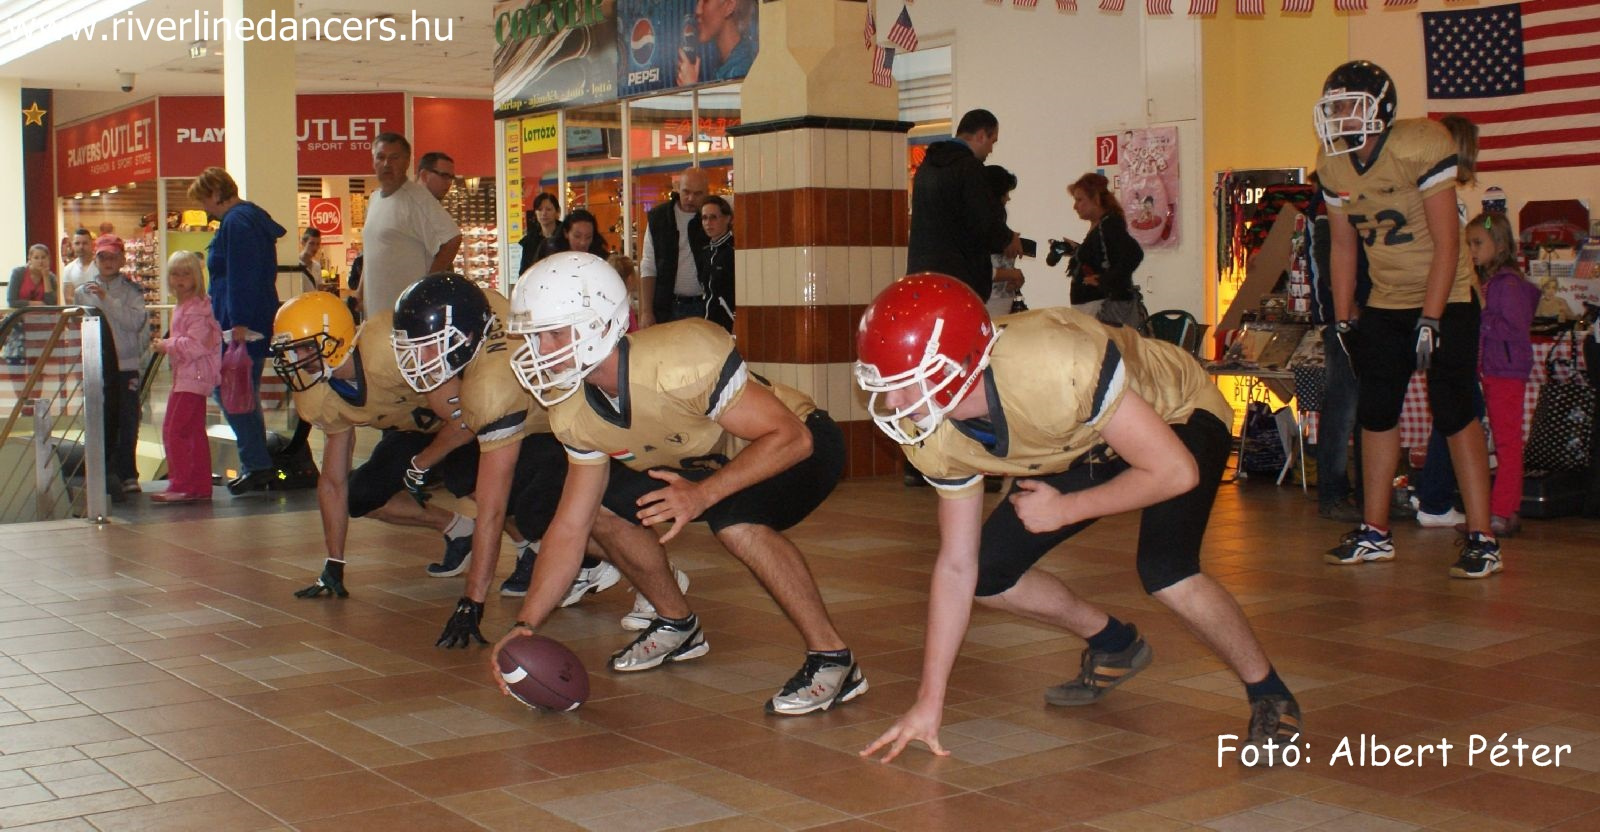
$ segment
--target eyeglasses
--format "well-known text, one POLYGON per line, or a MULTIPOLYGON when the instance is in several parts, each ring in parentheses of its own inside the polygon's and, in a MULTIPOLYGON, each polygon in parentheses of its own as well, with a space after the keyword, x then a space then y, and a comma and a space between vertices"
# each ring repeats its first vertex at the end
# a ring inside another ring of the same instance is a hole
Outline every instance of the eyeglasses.
POLYGON ((457 179, 456 174, 443 172, 437 170, 432 168, 424 168, 425 171, 448 181, 453 182, 457 179))

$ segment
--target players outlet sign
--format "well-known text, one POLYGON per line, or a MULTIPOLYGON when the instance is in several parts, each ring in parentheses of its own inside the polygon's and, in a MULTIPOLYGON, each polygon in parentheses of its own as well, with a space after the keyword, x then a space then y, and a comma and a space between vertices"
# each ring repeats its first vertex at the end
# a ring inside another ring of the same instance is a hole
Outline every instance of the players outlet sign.
POLYGON ((59 129, 57 133, 57 174, 60 192, 67 195, 154 179, 156 172, 155 102, 149 101, 94 119, 59 129))

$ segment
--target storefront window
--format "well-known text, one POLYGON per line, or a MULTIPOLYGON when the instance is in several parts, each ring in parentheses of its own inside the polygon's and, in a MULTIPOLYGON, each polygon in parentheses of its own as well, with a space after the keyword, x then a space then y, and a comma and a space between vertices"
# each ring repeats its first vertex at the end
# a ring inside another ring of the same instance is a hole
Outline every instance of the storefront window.
POLYGON ((599 233, 609 251, 616 251, 621 245, 623 186, 621 171, 621 104, 610 104, 567 111, 565 119, 566 192, 563 199, 565 213, 584 208, 596 217, 599 233))

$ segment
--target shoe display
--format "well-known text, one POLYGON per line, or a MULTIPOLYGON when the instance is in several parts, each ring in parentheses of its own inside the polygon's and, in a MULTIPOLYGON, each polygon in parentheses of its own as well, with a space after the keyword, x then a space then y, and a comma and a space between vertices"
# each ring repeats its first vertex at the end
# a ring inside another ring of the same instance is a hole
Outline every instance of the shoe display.
POLYGON ((619 582, 622 574, 608 562, 602 562, 596 566, 589 568, 581 568, 577 576, 559 606, 567 607, 577 603, 584 595, 604 591, 619 582))
POLYGON ((1050 704, 1060 706, 1076 706, 1092 704, 1107 692, 1135 675, 1150 664, 1153 658, 1153 651, 1134 626, 1129 624, 1135 635, 1134 641, 1126 648, 1117 652, 1094 651, 1086 647, 1081 654, 1080 673, 1073 679, 1045 690, 1045 700, 1050 704))
POLYGON ((1272 695, 1263 697, 1251 703, 1251 714, 1246 743, 1258 750, 1256 766, 1270 765, 1283 759, 1282 749, 1290 745, 1304 746, 1304 739, 1300 709, 1295 699, 1291 696, 1272 695), (1265 746, 1269 740, 1275 741, 1276 750, 1269 754, 1265 746))
POLYGON ((277 479, 277 472, 269 468, 243 474, 230 481, 227 486, 229 493, 236 496, 254 492, 262 492, 270 490, 277 479))
POLYGON ((1319 504, 1318 514, 1321 518, 1343 523, 1360 523, 1364 519, 1361 509, 1346 501, 1342 500, 1338 502, 1319 504))
POLYGON ((1367 562, 1386 561, 1394 559, 1395 553, 1391 534, 1378 531, 1363 523, 1355 530, 1346 534, 1337 546, 1329 550, 1324 556, 1324 562, 1336 565, 1353 565, 1367 562))
POLYGON ((1499 544, 1497 540, 1481 533, 1472 533, 1467 536, 1460 555, 1458 559, 1449 571, 1450 577, 1470 579, 1486 578, 1503 570, 1499 544))
POLYGON ((613 655, 610 662, 611 670, 619 672, 631 672, 652 669, 667 661, 678 662, 700 657, 709 652, 709 646, 696 618, 691 617, 689 628, 682 630, 673 627, 658 618, 629 645, 613 655))
POLYGON ((1416 523, 1425 528, 1451 528, 1465 521, 1465 515, 1453 507, 1442 513, 1436 514, 1426 512, 1418 508, 1416 512, 1416 523))
POLYGON ((466 535, 456 538, 445 537, 445 551, 443 561, 429 564, 426 568, 428 575, 435 577, 452 577, 458 575, 470 565, 473 535, 466 535))
POLYGON ((850 701, 868 690, 868 686, 857 663, 840 664, 818 654, 808 654, 804 665, 765 706, 766 713, 775 715, 798 716, 821 710, 826 711, 835 705, 850 701))
POLYGON ((531 582, 531 574, 537 552, 530 548, 519 551, 513 572, 501 583, 500 592, 501 596, 516 597, 521 597, 526 595, 531 582))
MULTIPOLYGON (((636 598, 632 610, 622 618, 620 623, 623 629, 633 631, 642 630, 650 626, 651 622, 656 618, 656 610, 652 603, 641 593, 635 592, 636 598)), ((673 568, 675 578, 681 592, 686 592, 689 585, 689 576, 681 570, 673 568)))

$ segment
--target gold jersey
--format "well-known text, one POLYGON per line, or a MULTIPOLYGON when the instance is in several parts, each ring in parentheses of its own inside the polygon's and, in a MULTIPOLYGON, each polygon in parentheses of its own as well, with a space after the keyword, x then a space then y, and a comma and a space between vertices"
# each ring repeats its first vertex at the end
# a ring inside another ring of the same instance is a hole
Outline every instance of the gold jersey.
MULTIPOLYGON (((1346 217, 1354 226, 1369 259, 1372 288, 1367 305, 1390 310, 1422 307, 1434 248, 1423 205, 1425 198, 1456 187, 1456 144, 1446 128, 1427 118, 1396 120, 1390 130, 1380 136, 1371 161, 1363 165, 1354 152, 1331 157, 1319 150, 1316 168, 1329 213, 1346 217)), ((1470 301, 1473 272, 1465 244, 1458 246, 1458 260, 1448 302, 1470 301)), ((1448 231, 1459 233, 1453 223, 1448 231)))
POLYGON ((614 404, 595 386, 584 384, 581 390, 550 409, 551 430, 566 447, 571 461, 577 464, 603 464, 612 458, 639 472, 659 466, 686 469, 718 466, 736 454, 735 439, 716 421, 739 402, 751 382, 768 387, 791 412, 803 419, 818 408, 808 396, 794 389, 770 383, 751 373, 728 332, 706 320, 690 319, 652 326, 626 336, 618 344, 619 396, 614 404))
POLYGON ((331 435, 340 434, 359 426, 431 433, 439 428, 441 421, 429 407, 424 395, 413 391, 398 370, 391 344, 392 313, 384 311, 366 320, 356 337, 356 342, 347 360, 354 370, 354 379, 341 385, 353 389, 353 394, 341 394, 329 380, 318 383, 307 390, 293 394, 293 402, 300 417, 331 435))
POLYGON ((1142 336, 1129 327, 1107 327, 1090 316, 1064 308, 1048 308, 1002 317, 995 321, 1001 332, 980 386, 970 394, 987 396, 990 411, 986 425, 945 418, 922 443, 901 447, 910 461, 946 497, 964 497, 980 493, 982 475, 1040 476, 1062 472, 1105 442, 1100 432, 1116 412, 1128 390, 1138 394, 1170 425, 1185 422, 1197 410, 1206 410, 1231 426, 1233 411, 1198 361, 1174 344, 1142 336))
POLYGON ((512 367, 511 355, 522 343, 521 339, 508 333, 505 327, 510 315, 509 300, 493 290, 484 290, 493 316, 484 336, 484 343, 479 353, 463 370, 459 404, 462 423, 478 437, 480 451, 490 451, 520 441, 525 435, 550 432, 548 413, 520 384, 512 367))

